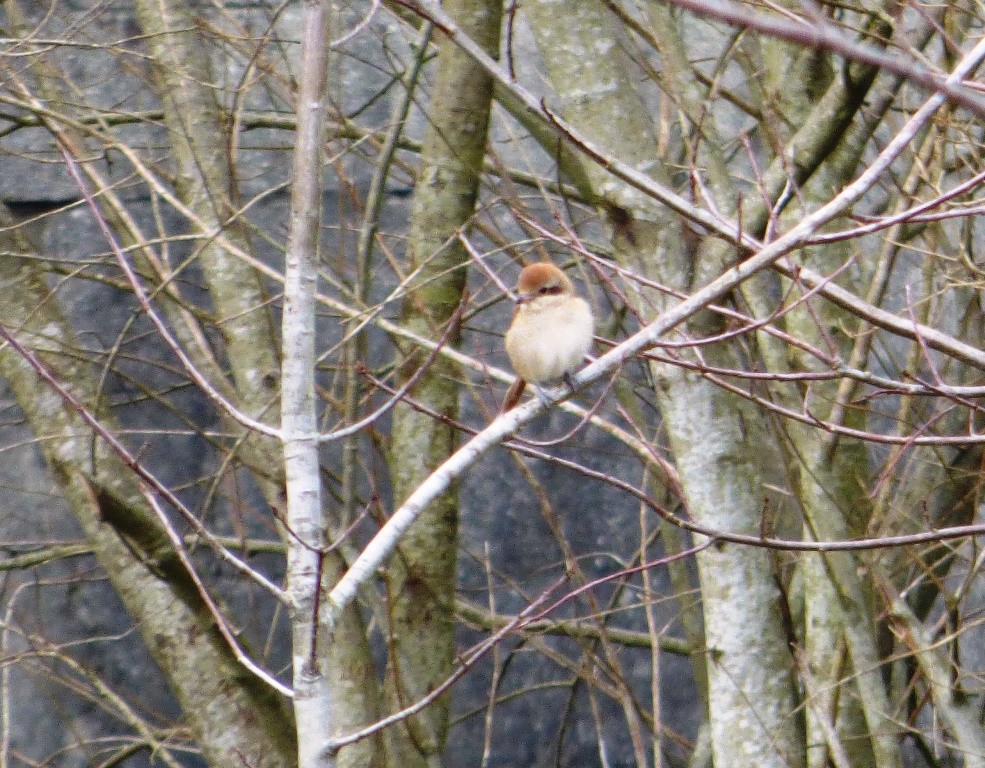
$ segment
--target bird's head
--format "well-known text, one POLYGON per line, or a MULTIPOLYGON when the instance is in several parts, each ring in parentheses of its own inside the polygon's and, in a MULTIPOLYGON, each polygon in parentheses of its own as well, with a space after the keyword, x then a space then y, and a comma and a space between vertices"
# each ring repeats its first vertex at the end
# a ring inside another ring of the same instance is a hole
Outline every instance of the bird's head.
POLYGON ((520 273, 516 286, 517 300, 518 305, 528 304, 532 302, 550 304, 554 303, 555 297, 570 297, 574 292, 573 284, 566 274, 556 266, 548 262, 538 262, 527 266, 520 273))

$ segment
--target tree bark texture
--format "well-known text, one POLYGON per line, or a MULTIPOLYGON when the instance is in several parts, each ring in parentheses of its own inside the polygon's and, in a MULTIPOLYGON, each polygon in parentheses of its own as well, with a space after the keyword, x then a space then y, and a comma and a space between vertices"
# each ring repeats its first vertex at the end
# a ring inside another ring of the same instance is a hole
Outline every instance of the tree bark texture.
MULTIPOLYGON (((479 194, 492 97, 491 78, 452 42, 440 39, 432 104, 414 196, 408 243, 408 267, 416 272, 403 304, 402 322, 416 333, 454 345, 458 338, 455 316, 465 294, 468 257, 455 235, 469 226, 479 194)), ((454 608, 458 530, 458 495, 454 487, 434 501, 404 536, 398 555, 387 570, 386 582, 390 627, 390 652, 386 680, 388 702, 400 709, 420 699, 449 676, 454 658, 454 608)), ((394 409, 389 461, 395 500, 402 501, 455 449, 458 433, 450 423, 457 419, 459 392, 454 363, 438 358, 411 389, 409 396, 445 421, 400 402, 394 409)), ((434 765, 444 745, 448 726, 449 697, 445 696, 419 714, 390 730, 391 759, 402 766, 434 765)), ((485 50, 494 56, 498 51, 501 5, 497 0, 453 0, 444 7, 485 50)), ((401 364, 406 379, 424 359, 419 353, 409 355, 401 364)))

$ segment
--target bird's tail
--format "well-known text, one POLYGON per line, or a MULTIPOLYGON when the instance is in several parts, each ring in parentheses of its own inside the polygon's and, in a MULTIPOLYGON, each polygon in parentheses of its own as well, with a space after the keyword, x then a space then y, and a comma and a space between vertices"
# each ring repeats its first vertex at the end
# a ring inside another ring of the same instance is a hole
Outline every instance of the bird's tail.
POLYGON ((516 378, 507 391, 500 411, 504 413, 517 406, 522 396, 526 386, 526 382, 520 378, 516 378))

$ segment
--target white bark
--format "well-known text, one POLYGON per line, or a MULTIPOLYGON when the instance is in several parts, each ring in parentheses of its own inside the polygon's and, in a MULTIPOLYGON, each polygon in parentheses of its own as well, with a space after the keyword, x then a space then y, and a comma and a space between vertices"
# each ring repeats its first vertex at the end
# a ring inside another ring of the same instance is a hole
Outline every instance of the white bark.
POLYGON ((333 695, 318 644, 321 634, 318 609, 322 570, 320 553, 327 541, 321 507, 315 391, 315 300, 321 200, 321 176, 328 52, 329 10, 328 0, 308 0, 303 7, 300 87, 297 105, 298 126, 294 157, 295 178, 292 188, 290 228, 286 259, 282 338, 282 430, 287 494, 288 592, 292 602, 293 676, 299 768, 312 768, 334 764, 334 756, 323 754, 321 748, 330 735, 335 721, 333 695))

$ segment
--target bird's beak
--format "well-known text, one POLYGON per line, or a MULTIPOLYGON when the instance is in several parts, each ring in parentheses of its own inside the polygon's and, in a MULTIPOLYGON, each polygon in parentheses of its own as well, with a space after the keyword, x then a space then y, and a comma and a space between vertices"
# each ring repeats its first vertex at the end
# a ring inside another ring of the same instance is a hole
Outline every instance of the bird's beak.
POLYGON ((516 296, 515 300, 515 304, 518 306, 528 302, 532 299, 532 294, 527 294, 521 293, 516 296))

